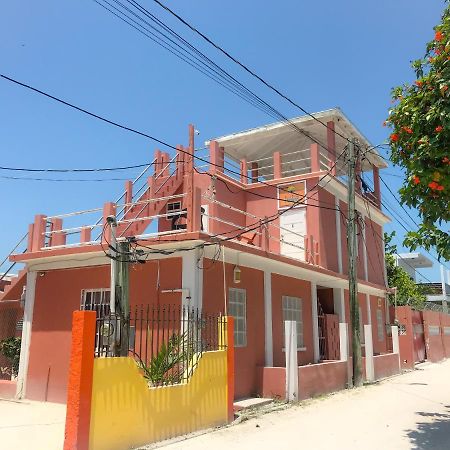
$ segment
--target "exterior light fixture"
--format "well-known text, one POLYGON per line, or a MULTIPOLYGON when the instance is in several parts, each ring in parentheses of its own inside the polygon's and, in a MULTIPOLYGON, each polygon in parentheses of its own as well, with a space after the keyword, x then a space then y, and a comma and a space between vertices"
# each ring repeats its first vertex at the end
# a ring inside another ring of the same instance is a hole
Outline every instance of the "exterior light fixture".
POLYGON ((236 285, 237 284, 241 282, 241 270, 239 266, 237 265, 236 265, 233 270, 233 281, 236 285))

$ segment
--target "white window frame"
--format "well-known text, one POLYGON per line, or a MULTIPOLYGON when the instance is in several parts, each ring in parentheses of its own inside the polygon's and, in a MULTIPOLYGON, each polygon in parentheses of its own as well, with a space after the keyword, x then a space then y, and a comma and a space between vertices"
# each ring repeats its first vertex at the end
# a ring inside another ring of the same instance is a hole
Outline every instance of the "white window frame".
POLYGON ((378 308, 376 313, 377 321, 377 333, 378 341, 380 342, 384 340, 384 332, 385 328, 383 322, 383 314, 382 310, 378 308))
POLYGON ((101 317, 109 315, 110 305, 110 294, 110 288, 98 288, 96 289, 82 289, 81 294, 80 306, 80 310, 95 311, 97 312, 97 317, 101 317), (99 294, 100 298, 100 303, 93 303, 94 298, 94 294, 99 294), (88 294, 90 297, 90 302, 87 309, 87 300, 88 294), (93 307, 97 305, 97 308, 93 307))
POLYGON ((282 323, 283 345, 284 348, 285 332, 285 327, 284 325, 285 321, 295 321, 297 326, 296 325, 297 337, 297 351, 302 351, 306 350, 304 343, 303 320, 303 300, 299 297, 283 295, 282 298, 282 323))
POLYGON ((228 314, 234 317, 234 347, 247 347, 247 309, 246 305, 247 301, 246 293, 246 289, 229 288, 228 293, 228 314), (239 313, 238 309, 242 309, 239 313))
MULTIPOLYGON (((168 215, 172 213, 180 212, 182 210, 182 206, 181 201, 176 201, 172 202, 168 202, 166 206, 166 214, 168 215), (178 205, 178 207, 173 209, 169 209, 169 206, 173 207, 173 205, 178 205)), ((166 220, 171 221, 173 216, 168 216, 167 215, 166 220)))

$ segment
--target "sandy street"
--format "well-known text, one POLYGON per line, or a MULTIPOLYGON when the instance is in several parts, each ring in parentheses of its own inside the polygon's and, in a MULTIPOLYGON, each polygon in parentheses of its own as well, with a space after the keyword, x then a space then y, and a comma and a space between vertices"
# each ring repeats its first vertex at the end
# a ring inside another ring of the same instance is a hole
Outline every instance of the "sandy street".
POLYGON ((196 450, 209 449, 218 450, 241 449, 270 450, 295 449, 360 449, 369 450, 402 449, 450 450, 450 359, 440 364, 425 364, 420 366, 418 370, 385 381, 378 384, 351 391, 344 391, 323 399, 317 399, 304 406, 296 406, 283 411, 273 412, 230 427, 168 445, 168 449, 196 450))

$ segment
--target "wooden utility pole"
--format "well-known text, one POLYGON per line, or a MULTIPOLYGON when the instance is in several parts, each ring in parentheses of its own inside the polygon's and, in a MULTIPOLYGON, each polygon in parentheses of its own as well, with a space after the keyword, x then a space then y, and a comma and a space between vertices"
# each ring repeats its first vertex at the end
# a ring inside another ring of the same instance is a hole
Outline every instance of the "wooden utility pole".
POLYGON ((119 295, 118 298, 120 325, 121 331, 120 356, 128 356, 129 344, 129 329, 130 313, 129 290, 129 276, 130 254, 130 243, 126 240, 117 243, 118 257, 117 283, 116 290, 119 295))
POLYGON ((362 364, 359 315, 359 308, 357 290, 357 227, 356 222, 357 218, 355 204, 356 169, 359 156, 359 151, 355 151, 355 144, 353 138, 348 145, 348 222, 347 233, 348 265, 349 291, 352 341, 353 380, 353 385, 357 387, 361 386, 363 382, 362 377, 362 364))

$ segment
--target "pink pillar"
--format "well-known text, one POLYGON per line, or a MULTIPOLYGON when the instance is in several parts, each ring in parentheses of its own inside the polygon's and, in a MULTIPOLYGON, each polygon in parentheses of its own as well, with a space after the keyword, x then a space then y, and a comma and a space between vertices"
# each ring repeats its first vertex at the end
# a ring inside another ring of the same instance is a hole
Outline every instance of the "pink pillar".
POLYGON ((178 175, 182 175, 184 171, 185 163, 187 159, 188 155, 184 154, 183 152, 183 148, 181 145, 177 145, 177 160, 176 158, 177 173, 178 175))
POLYGON ((161 156, 161 151, 157 149, 156 149, 154 153, 154 158, 155 162, 154 171, 155 175, 158 175, 162 169, 161 156))
POLYGON ((35 218, 33 230, 32 251, 40 251, 43 246, 44 248, 45 241, 45 237, 46 219, 46 215, 36 215, 35 218))
POLYGON ((195 153, 194 152, 195 146, 195 128, 193 124, 189 124, 188 129, 189 127, 189 147, 191 150, 191 154, 195 153))
POLYGON ((91 240, 91 231, 92 231, 90 227, 83 227, 80 233, 80 242, 83 243, 90 242, 91 240))
POLYGON ((161 164, 162 177, 168 177, 170 173, 169 170, 170 170, 169 167, 166 167, 170 160, 169 154, 167 152, 163 152, 161 156, 161 160, 162 166, 161 164))
POLYGON ((210 144, 210 173, 221 172, 223 172, 224 164, 224 155, 216 141, 211 141, 210 144))
POLYGON ((377 204, 380 209, 381 206, 381 192, 380 185, 379 168, 375 166, 373 166, 373 172, 374 190, 374 194, 377 200, 377 204))
POLYGON ((247 163, 246 159, 242 159, 240 162, 240 163, 241 183, 246 184, 248 183, 248 170, 247 163))
POLYGON ((132 203, 132 199, 133 193, 132 194, 133 185, 132 181, 126 181, 125 184, 125 203, 132 203))
POLYGON ((115 203, 111 202, 108 202, 104 204, 103 211, 103 222, 104 232, 102 235, 102 242, 106 242, 106 241, 110 242, 111 238, 111 230, 108 224, 107 223, 107 217, 110 216, 115 216, 116 214, 116 207, 115 203))
POLYGON ((319 145, 316 143, 314 143, 310 145, 311 168, 311 172, 319 172, 320 170, 320 158, 319 145))
POLYGON ((331 169, 331 173, 334 177, 336 174, 336 169, 335 165, 336 159, 336 140, 335 125, 334 121, 328 121, 327 124, 327 143, 328 155, 327 155, 330 160, 329 167, 331 169))
POLYGON ((258 165, 256 162, 252 162, 251 165, 251 182, 253 183, 257 183, 258 181, 259 174, 258 165))
POLYGON ((30 252, 32 251, 33 241, 34 228, 34 224, 29 224, 28 230, 27 245, 27 251, 30 252))
MULTIPOLYGON (((49 246, 53 246, 64 245, 66 244, 66 234, 64 233, 51 233, 50 236, 49 242, 49 246)), ((62 230, 62 223, 63 223, 61 218, 55 218, 51 219, 51 231, 57 231, 62 230)))
POLYGON ((281 159, 281 155, 279 151, 275 151, 273 155, 273 162, 274 168, 273 166, 274 174, 274 179, 277 179, 282 178, 282 172, 281 159))

